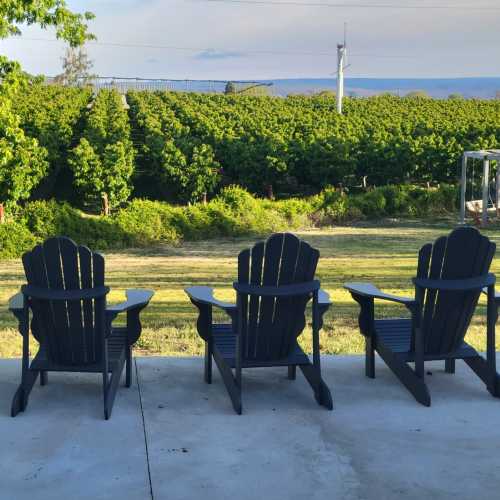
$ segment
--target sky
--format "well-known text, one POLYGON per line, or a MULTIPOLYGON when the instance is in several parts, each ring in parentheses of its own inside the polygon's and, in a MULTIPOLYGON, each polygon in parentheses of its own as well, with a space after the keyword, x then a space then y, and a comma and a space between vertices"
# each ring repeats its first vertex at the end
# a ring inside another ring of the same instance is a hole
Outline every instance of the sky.
MULTIPOLYGON (((87 44, 87 51, 94 64, 93 72, 101 76, 159 78, 226 79, 236 80, 282 78, 333 78, 336 68, 336 45, 343 40, 344 23, 347 23, 348 77, 393 78, 419 78, 500 76, 500 0, 288 0, 289 4, 275 5, 286 0, 259 0, 276 2, 272 4, 253 4, 230 1, 189 0, 68 0, 68 5, 75 11, 92 11, 96 16, 89 27, 99 41, 87 44)), ((23 36, 0 40, 0 52, 20 62, 31 73, 53 76, 61 72, 61 61, 65 48, 64 42, 54 42, 54 31, 22 26, 23 36)))

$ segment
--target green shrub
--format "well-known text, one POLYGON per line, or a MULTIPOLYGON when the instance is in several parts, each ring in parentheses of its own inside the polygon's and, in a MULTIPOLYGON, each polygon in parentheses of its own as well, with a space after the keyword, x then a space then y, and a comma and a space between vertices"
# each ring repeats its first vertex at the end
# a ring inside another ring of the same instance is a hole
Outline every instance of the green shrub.
POLYGON ((350 202, 352 206, 358 208, 363 215, 370 218, 379 217, 385 215, 386 199, 383 192, 377 188, 364 194, 359 195, 355 195, 351 198, 350 202))
POLYGON ((131 202, 127 207, 119 210, 113 219, 124 236, 126 242, 131 246, 143 247, 155 243, 162 242, 175 244, 180 240, 181 235, 175 226, 175 221, 179 210, 165 203, 136 199, 131 202))
POLYGON ((37 242, 36 238, 32 234, 27 227, 20 223, 14 221, 0 224, 0 259, 5 259, 18 257, 35 246, 37 242))
POLYGON ((283 218, 284 218, 290 229, 302 228, 311 225, 312 220, 311 217, 315 210, 313 204, 307 199, 290 198, 292 199, 271 202, 268 200, 263 200, 264 208, 274 210, 283 218))
POLYGON ((409 191, 406 186, 392 185, 387 185, 376 189, 385 197, 385 203, 384 212, 388 215, 398 215, 408 213, 410 205, 409 195, 409 191))
POLYGON ((330 187, 310 198, 273 201, 255 198, 244 189, 234 186, 224 189, 217 197, 206 204, 199 203, 187 206, 174 206, 164 202, 136 199, 110 217, 88 215, 64 203, 59 203, 53 200, 28 202, 23 208, 9 204, 8 222, 0 226, 0 258, 16 257, 36 243, 52 236, 64 235, 93 249, 104 250, 131 247, 145 247, 161 243, 176 244, 183 239, 194 240, 224 237, 263 235, 273 232, 304 228, 313 225, 322 226, 348 222, 365 217, 379 217, 384 215, 407 216, 421 216, 446 214, 456 209, 458 192, 456 187, 447 185, 430 189, 409 185, 399 186, 384 186, 365 193, 348 195, 330 187))

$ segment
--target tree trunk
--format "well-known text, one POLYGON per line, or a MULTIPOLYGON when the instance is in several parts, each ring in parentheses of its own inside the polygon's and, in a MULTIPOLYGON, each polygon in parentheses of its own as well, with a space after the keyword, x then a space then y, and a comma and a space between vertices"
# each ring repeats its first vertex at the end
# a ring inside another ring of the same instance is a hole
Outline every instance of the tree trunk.
POLYGON ((205 191, 202 196, 202 202, 205 206, 207 203, 207 194, 205 191))
POLYGON ((107 193, 103 193, 102 196, 102 212, 104 216, 109 216, 110 214, 110 210, 109 201, 107 193))
POLYGON ((266 186, 266 190, 267 198, 271 200, 274 200, 274 195, 273 188, 272 184, 267 184, 266 186))

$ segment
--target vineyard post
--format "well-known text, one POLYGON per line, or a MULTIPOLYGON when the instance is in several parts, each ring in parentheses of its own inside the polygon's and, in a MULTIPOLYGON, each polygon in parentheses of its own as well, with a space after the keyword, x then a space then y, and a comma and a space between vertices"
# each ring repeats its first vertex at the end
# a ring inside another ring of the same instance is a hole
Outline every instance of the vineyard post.
POLYGON ((489 159, 485 159, 483 163, 483 175, 482 198, 482 216, 481 223, 482 227, 486 227, 488 220, 488 209, 489 187, 489 169, 490 163, 489 159))
POLYGON ((108 194, 105 192, 103 192, 101 196, 102 196, 102 211, 104 216, 109 216, 110 214, 110 210, 108 194))
POLYGON ((460 208, 460 223, 465 225, 465 218, 466 190, 467 168, 467 156, 464 152, 462 159, 461 178, 460 208))
POLYGON ((500 217, 500 162, 498 159, 496 162, 496 176, 495 189, 495 193, 496 213, 497 217, 500 217))

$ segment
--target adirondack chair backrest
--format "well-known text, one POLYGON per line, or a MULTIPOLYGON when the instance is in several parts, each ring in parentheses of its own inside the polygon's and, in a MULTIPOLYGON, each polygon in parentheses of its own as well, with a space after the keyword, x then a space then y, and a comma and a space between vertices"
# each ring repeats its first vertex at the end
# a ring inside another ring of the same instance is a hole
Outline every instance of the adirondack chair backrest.
MULTIPOLYGON (((32 333, 47 351, 47 356, 51 362, 62 365, 77 365, 99 363, 102 358, 102 340, 104 332, 105 296, 95 299, 73 300, 69 301, 30 299, 30 305, 33 314, 32 323, 32 333)), ((68 237, 49 238, 41 245, 37 245, 32 251, 24 254, 22 259, 28 284, 52 291, 90 289, 104 286, 104 259, 100 254, 94 253, 84 246, 78 246, 68 237)))
MULTIPOLYGON (((473 227, 461 227, 453 231, 446 237, 440 237, 432 244, 425 245, 420 249, 417 277, 422 278, 452 280, 457 280, 478 277, 488 273, 497 246, 473 227)), ((417 288, 416 295, 417 300, 424 304, 422 325, 424 340, 424 353, 429 354, 450 354, 460 347, 463 341, 479 298, 481 291, 470 291, 464 292, 427 290, 421 298, 417 288)))
MULTIPOLYGON (((305 309, 310 297, 310 295, 288 298, 282 298, 251 296, 243 296, 241 301, 242 331, 242 355, 244 360, 273 361, 287 356, 294 347, 297 339, 305 327, 305 309)), ((250 284, 266 286, 279 286, 313 281, 320 252, 293 235, 280 233, 272 235, 266 242, 257 243, 253 248, 242 251, 238 258, 238 283, 243 284, 250 284)))

